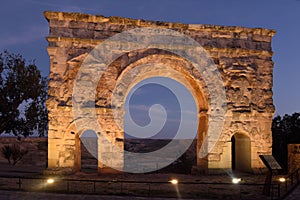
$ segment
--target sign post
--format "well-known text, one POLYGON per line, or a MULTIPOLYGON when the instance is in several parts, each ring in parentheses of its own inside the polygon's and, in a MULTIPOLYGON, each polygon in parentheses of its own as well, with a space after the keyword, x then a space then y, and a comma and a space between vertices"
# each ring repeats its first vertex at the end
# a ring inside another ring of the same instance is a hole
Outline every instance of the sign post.
POLYGON ((279 170, 282 170, 282 167, 280 165, 272 155, 259 155, 260 158, 268 169, 268 173, 266 177, 265 182, 263 193, 263 194, 268 196, 270 195, 270 191, 272 182, 272 176, 274 172, 277 172, 277 174, 279 170))

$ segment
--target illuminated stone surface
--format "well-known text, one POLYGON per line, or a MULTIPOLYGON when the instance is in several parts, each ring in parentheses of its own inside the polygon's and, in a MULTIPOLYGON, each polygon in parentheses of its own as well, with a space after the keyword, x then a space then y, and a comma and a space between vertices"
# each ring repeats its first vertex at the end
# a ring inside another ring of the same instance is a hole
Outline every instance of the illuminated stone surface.
MULTIPOLYGON (((251 158, 251 167, 254 173, 265 167, 259 158, 260 154, 271 154, 272 137, 271 132, 271 126, 274 107, 272 98, 273 68, 271 40, 276 31, 258 28, 250 28, 207 25, 198 25, 138 20, 116 17, 107 17, 73 13, 51 12, 45 12, 45 17, 49 22, 50 34, 47 38, 49 44, 47 49, 50 57, 50 64, 49 85, 47 105, 49 112, 48 150, 48 169, 70 168, 74 171, 80 170, 80 148, 79 135, 86 130, 76 130, 74 117, 72 111, 72 96, 74 79, 84 59, 94 47, 115 34, 138 27, 169 28, 191 37, 206 49, 219 69, 225 86, 227 99, 227 109, 223 131, 215 146, 206 158, 197 160, 197 166, 198 172, 208 172, 212 173, 232 168, 231 139, 234 134, 240 133, 250 138, 251 158)), ((162 63, 174 69, 177 73, 168 73, 168 70, 152 69, 146 72, 140 71, 134 76, 138 76, 137 82, 151 76, 166 76, 177 80, 185 85, 194 97, 199 112, 198 143, 198 151, 206 134, 208 123, 209 97, 205 85, 201 79, 201 75, 194 72, 191 64, 182 58, 161 50, 153 49, 146 49, 127 53, 116 60, 110 65, 99 82, 95 99, 98 119, 106 135, 114 145, 123 148, 124 144, 124 131, 117 126, 113 120, 111 100, 112 91, 116 87, 117 81, 125 75, 127 69, 132 69, 141 64, 152 63, 162 63)), ((123 164, 121 160, 116 161, 110 156, 113 151, 113 145, 109 148, 101 148, 103 141, 98 140, 98 155, 117 163, 121 168, 123 164)), ((104 173, 113 171, 98 162, 98 171, 104 173)), ((124 88, 120 87, 120 92, 126 94, 125 88, 132 87, 128 85, 124 88)))

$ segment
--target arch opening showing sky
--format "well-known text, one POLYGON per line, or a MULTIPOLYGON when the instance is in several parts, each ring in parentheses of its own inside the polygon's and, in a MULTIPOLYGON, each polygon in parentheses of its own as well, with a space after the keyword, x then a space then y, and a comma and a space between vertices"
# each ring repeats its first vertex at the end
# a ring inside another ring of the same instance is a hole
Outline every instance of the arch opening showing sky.
POLYGON ((194 98, 188 89, 180 83, 170 78, 162 77, 154 77, 145 79, 138 83, 131 89, 126 98, 125 105, 124 105, 126 112, 124 119, 125 138, 164 139, 173 139, 177 133, 179 126, 183 126, 186 131, 180 139, 193 139, 197 133, 198 128, 197 109, 194 98))

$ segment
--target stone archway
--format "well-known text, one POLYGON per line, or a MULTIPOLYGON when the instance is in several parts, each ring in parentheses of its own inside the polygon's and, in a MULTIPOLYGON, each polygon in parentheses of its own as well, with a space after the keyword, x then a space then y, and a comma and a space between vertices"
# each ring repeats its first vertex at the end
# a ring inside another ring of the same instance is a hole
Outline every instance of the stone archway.
MULTIPOLYGON (((125 99, 127 96, 129 91, 139 82, 145 79, 158 76, 170 78, 180 83, 187 88, 193 97, 196 104, 198 118, 197 135, 197 149, 196 155, 197 169, 202 173, 208 173, 208 164, 207 157, 203 158, 200 158, 200 153, 201 147, 205 138, 207 134, 208 122, 208 93, 205 87, 205 83, 201 80, 200 76, 192 73, 193 69, 192 65, 187 61, 177 56, 163 53, 159 53, 148 55, 148 53, 144 53, 145 56, 134 62, 125 67, 118 77, 118 79, 116 85, 116 91, 127 91, 124 95, 125 99), (122 79, 133 81, 126 85, 118 81, 122 79), (152 66, 150 71, 146 66, 152 66)), ((122 108, 125 106, 121 103, 120 107, 122 108)))
POLYGON ((249 137, 243 134, 238 133, 234 135, 233 135, 231 139, 232 145, 232 170, 235 170, 241 172, 251 172, 251 142, 249 137))
MULTIPOLYGON (((66 129, 67 134, 64 141, 66 151, 66 155, 64 161, 63 159, 57 160, 57 166, 61 163, 65 163, 65 166, 62 171, 66 170, 65 174, 66 173, 72 172, 92 172, 92 173, 96 172, 100 172, 103 167, 99 161, 98 162, 97 157, 99 146, 99 141, 98 134, 91 130, 87 129, 77 131, 74 120, 66 129)), ((62 148, 58 143, 57 146, 58 148, 62 148)))
POLYGON ((82 172, 91 173, 99 171, 98 170, 98 159, 97 161, 98 155, 98 138, 96 133, 90 130, 86 130, 78 137, 79 141, 75 141, 79 144, 78 149, 81 152, 77 154, 81 158, 78 158, 81 173, 82 172))
MULTIPOLYGON (((234 133, 242 131, 248 133, 251 139, 251 167, 254 172, 265 167, 259 158, 259 154, 272 154, 271 145, 272 141, 271 126, 274 109, 272 97, 273 69, 271 41, 275 31, 267 29, 185 24, 128 19, 128 18, 96 16, 76 13, 44 12, 50 27, 50 34, 48 38, 49 45, 47 49, 50 57, 50 68, 47 107, 49 111, 48 152, 48 168, 57 170, 69 168, 73 171, 78 171, 76 143, 76 138, 82 130, 76 130, 73 124, 80 123, 80 119, 74 117, 72 111, 72 96, 76 75, 83 61, 96 46, 115 34, 135 28, 151 27, 175 30, 192 38, 207 51, 218 68, 223 80, 223 84, 226 90, 227 111, 225 115, 225 123, 221 134, 218 139, 211 138, 216 144, 205 158, 197 160, 197 166, 201 172, 213 173, 231 169, 231 137, 234 133)), ((112 109, 116 108, 112 104, 111 98, 114 88, 118 88, 118 80, 132 69, 138 69, 139 65, 149 63, 163 64, 169 68, 161 69, 150 68, 138 72, 138 79, 159 75, 173 78, 184 84, 193 95, 197 105, 199 122, 198 131, 198 153, 206 134, 211 107, 209 107, 210 97, 206 90, 207 85, 202 82, 201 73, 195 73, 187 61, 163 50, 155 49, 143 49, 127 53, 117 59, 109 66, 103 79, 99 81, 95 98, 96 113, 100 124, 104 127, 102 132, 95 132, 99 137, 102 133, 108 137, 111 143, 119 148, 124 148, 124 132, 112 122, 113 118, 112 109)), ((98 139, 98 155, 108 159, 114 152, 113 146, 104 145, 108 142, 98 139)), ((98 172, 112 172, 101 163, 98 163, 98 172)), ((108 160, 121 168, 122 170, 123 165, 122 161, 108 160)), ((93 129, 94 124, 85 124, 86 129, 93 129)), ((129 83, 124 86, 129 89, 133 86, 129 83)))

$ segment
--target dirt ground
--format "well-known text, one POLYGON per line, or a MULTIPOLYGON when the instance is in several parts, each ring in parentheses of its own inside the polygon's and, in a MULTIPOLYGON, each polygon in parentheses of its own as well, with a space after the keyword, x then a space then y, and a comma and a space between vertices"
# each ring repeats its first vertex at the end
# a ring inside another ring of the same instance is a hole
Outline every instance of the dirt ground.
POLYGON ((14 166, 8 165, 8 163, 0 162, 0 189, 11 190, 19 190, 19 179, 15 178, 2 177, 5 176, 20 176, 25 178, 21 179, 21 190, 30 191, 48 191, 57 193, 72 193, 89 194, 138 196, 151 197, 189 198, 196 199, 266 199, 270 198, 262 195, 263 187, 265 180, 265 175, 256 175, 240 173, 230 174, 232 173, 225 173, 222 175, 196 175, 151 173, 147 174, 137 174, 99 175, 96 173, 86 173, 80 172, 72 175, 61 177, 50 177, 55 179, 54 185, 46 185, 46 178, 43 174, 44 167, 36 166, 35 167, 21 164, 14 166), (242 178, 241 184, 232 184, 232 177, 242 178), (174 186, 168 182, 172 179, 177 179, 180 183, 174 186), (44 179, 27 179, 26 177, 39 178, 44 179))
MULTIPOLYGON (((30 139, 22 140, 22 146, 30 151, 25 158, 14 166, 8 164, 4 158, 0 158, 0 190, 40 192, 50 192, 49 197, 54 193, 67 194, 65 195, 78 194, 124 196, 130 197, 135 196, 140 196, 150 198, 158 197, 162 198, 221 199, 269 199, 269 197, 263 196, 262 193, 264 186, 266 175, 256 175, 250 174, 225 172, 221 175, 191 175, 174 173, 170 173, 171 169, 183 166, 179 165, 174 165, 154 173, 142 174, 130 174, 126 173, 122 174, 96 174, 97 168, 67 176, 47 177, 42 174, 46 167, 47 147, 47 141, 43 138, 30 139), (233 184, 231 179, 235 177, 243 179, 240 184, 233 184), (173 186, 169 181, 172 179, 177 179, 179 183, 173 186), (52 184, 45 183, 48 178, 52 178, 56 181, 52 184)), ((12 142, 16 142, 14 138, 1 138, 1 145, 9 144, 12 142)), ((139 148, 131 144, 130 148, 139 148)), ((193 156, 186 159, 193 161, 193 156)), ((274 177, 274 181, 277 181, 278 177, 274 177)), ((192 147, 191 152, 196 152, 192 147)), ((84 154, 86 158, 90 158, 84 154)), ((41 196, 48 195, 46 193, 41 196)), ((194 155, 191 153, 187 155, 194 155)))

